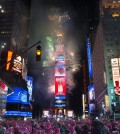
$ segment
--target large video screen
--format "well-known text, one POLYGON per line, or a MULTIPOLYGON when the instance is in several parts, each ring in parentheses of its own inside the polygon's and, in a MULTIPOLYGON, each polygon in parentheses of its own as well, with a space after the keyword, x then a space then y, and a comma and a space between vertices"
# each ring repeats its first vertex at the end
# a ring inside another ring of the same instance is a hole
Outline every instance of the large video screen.
MULTIPOLYGON (((14 92, 7 97, 7 102, 14 102, 23 103, 27 103, 27 91, 19 87, 15 87, 13 88, 14 92)), ((8 88, 8 92, 9 94, 9 90, 8 88)))
POLYGON ((33 84, 33 78, 29 76, 27 76, 26 79, 28 91, 29 97, 29 101, 32 101, 32 96, 33 84))
POLYGON ((65 97, 66 93, 66 82, 65 77, 55 77, 55 96, 58 95, 64 95, 65 97))

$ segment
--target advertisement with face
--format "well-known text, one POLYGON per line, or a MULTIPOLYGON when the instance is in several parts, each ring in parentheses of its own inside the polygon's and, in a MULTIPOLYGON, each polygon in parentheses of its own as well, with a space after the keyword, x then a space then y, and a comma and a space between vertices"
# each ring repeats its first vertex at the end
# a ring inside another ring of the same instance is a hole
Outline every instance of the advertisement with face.
POLYGON ((55 96, 58 95, 64 95, 65 97, 66 93, 66 82, 65 77, 55 77, 55 96))

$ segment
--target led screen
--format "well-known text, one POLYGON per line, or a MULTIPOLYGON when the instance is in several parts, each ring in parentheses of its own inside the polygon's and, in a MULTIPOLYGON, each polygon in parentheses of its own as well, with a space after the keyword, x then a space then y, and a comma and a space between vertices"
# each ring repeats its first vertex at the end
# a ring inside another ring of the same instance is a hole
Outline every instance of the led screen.
POLYGON ((95 104, 91 103, 90 105, 89 103, 89 113, 93 113, 95 110, 95 104))
POLYGON ((89 100, 90 101, 94 100, 95 98, 94 86, 92 85, 90 86, 88 86, 88 88, 89 100))
POLYGON ((32 113, 31 112, 27 112, 15 111, 6 111, 5 114, 7 116, 20 116, 31 117, 32 115, 32 113))
POLYGON ((22 57, 13 53, 14 52, 8 51, 7 62, 8 62, 6 66, 6 70, 10 70, 20 73, 22 73, 22 57))
POLYGON ((5 114, 6 108, 6 104, 7 94, 8 88, 2 80, 0 80, 0 116, 4 116, 5 114))
POLYGON ((88 65, 89 73, 89 77, 92 78, 93 77, 92 66, 92 61, 91 52, 90 43, 87 44, 87 49, 88 61, 88 65))
POLYGON ((26 79, 28 91, 29 97, 29 101, 32 101, 32 96, 33 84, 33 78, 29 76, 27 76, 26 79))
POLYGON ((49 111, 48 110, 44 110, 43 113, 43 115, 44 117, 49 116, 49 111))
POLYGON ((73 111, 72 110, 68 110, 67 113, 68 118, 69 117, 73 117, 73 111))
POLYGON ((58 95, 64 95, 65 97, 66 93, 66 82, 65 77, 55 77, 55 96, 58 95))
MULTIPOLYGON (((7 102, 16 102, 27 103, 27 91, 23 89, 18 87, 14 87, 13 90, 14 88, 14 92, 7 97, 7 102)), ((9 93, 9 90, 8 91, 9 93)))
POLYGON ((55 68, 55 76, 66 76, 66 71, 65 67, 58 67, 60 68, 56 67, 55 68))

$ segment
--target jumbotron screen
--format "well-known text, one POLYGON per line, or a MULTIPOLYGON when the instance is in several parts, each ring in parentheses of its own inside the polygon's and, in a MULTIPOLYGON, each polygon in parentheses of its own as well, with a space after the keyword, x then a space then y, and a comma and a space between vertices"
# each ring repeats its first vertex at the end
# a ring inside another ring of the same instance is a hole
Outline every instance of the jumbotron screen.
POLYGON ((55 77, 55 96, 58 95, 62 95, 66 96, 66 81, 65 77, 55 77))

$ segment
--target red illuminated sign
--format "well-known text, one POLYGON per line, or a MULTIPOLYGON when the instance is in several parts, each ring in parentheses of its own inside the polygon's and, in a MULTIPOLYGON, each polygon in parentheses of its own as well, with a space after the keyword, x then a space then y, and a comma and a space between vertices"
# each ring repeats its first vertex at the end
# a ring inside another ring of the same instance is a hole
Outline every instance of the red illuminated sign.
POLYGON ((65 97, 66 93, 66 82, 65 77, 55 77, 55 96, 58 95, 64 95, 65 97))
POLYGON ((115 88, 114 89, 116 94, 119 95, 120 95, 120 90, 119 81, 115 81, 115 88))

